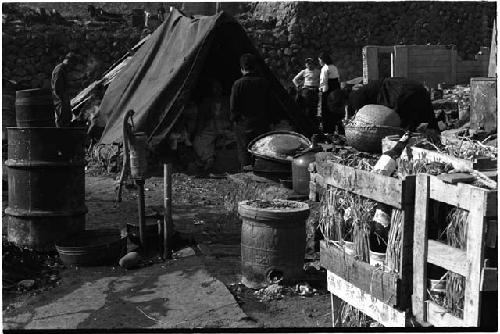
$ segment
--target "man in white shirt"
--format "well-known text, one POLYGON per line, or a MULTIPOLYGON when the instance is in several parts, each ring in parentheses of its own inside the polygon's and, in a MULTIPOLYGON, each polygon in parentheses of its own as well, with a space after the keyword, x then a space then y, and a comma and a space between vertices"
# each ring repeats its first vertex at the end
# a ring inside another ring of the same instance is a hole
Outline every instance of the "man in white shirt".
MULTIPOLYGON (((340 90, 339 73, 337 67, 333 64, 329 55, 325 52, 321 52, 318 58, 319 64, 321 65, 319 89, 320 99, 320 103, 318 107, 318 114, 324 123, 324 131, 328 133, 334 132, 336 126, 341 133, 343 127, 342 123, 343 113, 338 113, 339 115, 333 110, 333 105, 329 105, 328 97, 333 92, 340 90)), ((335 97, 332 99, 336 100, 339 98, 335 97)))
POLYGON ((305 109, 306 114, 311 120, 315 119, 318 101, 318 94, 320 71, 315 68, 314 62, 312 58, 307 58, 305 61, 306 68, 298 73, 293 79, 292 81, 299 92, 299 95, 301 98, 299 102, 300 106, 305 109))

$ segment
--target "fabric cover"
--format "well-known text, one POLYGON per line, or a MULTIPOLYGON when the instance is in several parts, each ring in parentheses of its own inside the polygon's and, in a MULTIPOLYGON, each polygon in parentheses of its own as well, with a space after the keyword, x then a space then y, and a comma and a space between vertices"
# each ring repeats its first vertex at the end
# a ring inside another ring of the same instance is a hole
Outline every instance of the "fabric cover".
POLYGON ((121 141, 122 135, 122 121, 124 113, 130 109, 134 110, 135 131, 145 132, 148 136, 148 142, 154 148, 168 139, 168 135, 189 100, 198 94, 203 94, 204 85, 199 83, 199 78, 215 77, 221 82, 225 90, 229 91, 234 81, 240 77, 239 59, 242 54, 248 52, 257 56, 260 73, 270 83, 273 102, 273 121, 285 118, 290 120, 297 130, 307 135, 312 135, 312 124, 300 111, 298 107, 267 66, 239 23, 228 15, 222 12, 212 16, 189 17, 174 9, 163 24, 157 28, 151 37, 137 52, 108 88, 101 104, 100 123, 106 126, 100 143, 108 144, 121 141))

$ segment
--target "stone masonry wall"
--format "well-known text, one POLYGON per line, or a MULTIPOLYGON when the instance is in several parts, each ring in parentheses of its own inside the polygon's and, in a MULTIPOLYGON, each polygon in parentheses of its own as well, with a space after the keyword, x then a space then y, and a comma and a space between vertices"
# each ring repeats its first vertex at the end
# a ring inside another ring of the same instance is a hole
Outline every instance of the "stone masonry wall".
POLYGON ((39 25, 28 27, 3 26, 2 46, 3 57, 2 62, 2 78, 16 81, 19 85, 19 89, 36 88, 40 87, 49 88, 51 72, 55 66, 68 51, 75 51, 78 55, 76 68, 69 76, 71 92, 73 96, 101 75, 114 61, 118 59, 139 41, 142 31, 135 28, 120 25, 91 28, 79 26, 39 25))
MULTIPOLYGON (((236 16, 245 28, 270 67, 286 88, 290 87, 293 76, 304 67, 303 62, 306 57, 316 58, 320 51, 324 50, 330 53, 343 81, 362 76, 362 47, 366 45, 429 44, 453 44, 457 46, 458 54, 462 59, 472 59, 481 46, 489 46, 493 21, 496 11, 496 2, 393 2, 389 3, 375 2, 299 2, 257 2, 238 7, 251 9, 236 16)), ((140 39, 142 31, 129 25, 108 25, 101 27, 45 25, 27 26, 12 26, 4 23, 2 41, 3 49, 2 74, 4 78, 18 81, 23 88, 45 87, 49 86, 50 74, 60 57, 70 50, 76 50, 81 56, 77 69, 71 76, 71 88, 76 93, 95 79, 140 39)), ((131 7, 142 7, 137 3, 97 3, 111 11, 127 14, 131 7)), ((86 4, 77 3, 67 4, 58 8, 64 15, 71 16, 73 7, 79 15, 85 15, 86 4)), ((158 3, 145 3, 151 11, 158 3)), ((51 3, 44 3, 45 8, 50 8, 51 3)))
POLYGON ((366 45, 399 45, 453 44, 457 46, 458 54, 462 59, 472 59, 482 46, 489 46, 491 39, 491 31, 496 13, 496 3, 492 2, 359 2, 355 3, 333 2, 281 2, 277 3, 257 3, 250 14, 240 16, 240 20, 261 51, 267 62, 285 86, 291 86, 291 79, 303 66, 304 59, 308 57, 316 58, 323 49, 331 54, 335 65, 339 68, 342 81, 362 76, 362 47, 366 45))

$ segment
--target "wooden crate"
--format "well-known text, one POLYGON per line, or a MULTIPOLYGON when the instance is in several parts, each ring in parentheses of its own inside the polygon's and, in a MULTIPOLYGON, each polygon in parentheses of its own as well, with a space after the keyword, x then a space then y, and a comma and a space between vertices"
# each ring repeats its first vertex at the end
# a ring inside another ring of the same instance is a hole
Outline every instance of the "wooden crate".
POLYGON ((335 295, 386 326, 396 326, 401 327, 406 325, 411 314, 412 268, 413 240, 413 212, 415 193, 415 176, 410 176, 403 180, 385 176, 326 161, 321 153, 317 153, 316 171, 322 178, 325 185, 330 185, 394 207, 403 211, 404 218, 403 229, 403 248, 401 252, 401 272, 396 274, 385 272, 379 268, 358 260, 347 254, 342 250, 324 241, 321 243, 320 260, 322 267, 328 270, 328 288, 332 295, 332 315, 335 320, 336 304, 335 295))
POLYGON ((412 298, 413 312, 417 321, 441 327, 476 327, 480 325, 481 301, 481 291, 497 291, 497 268, 484 268, 484 245, 487 238, 492 238, 495 242, 497 235, 497 221, 488 218, 497 216, 497 192, 483 189, 466 184, 460 183, 456 185, 446 183, 436 177, 420 173, 417 177, 416 191, 413 268, 413 293, 412 298), (430 199, 441 202, 469 211, 469 221, 467 233, 466 247, 467 252, 427 238, 430 199), (428 298, 427 289, 427 262, 459 274, 466 278, 464 301, 463 319, 453 316, 428 298))

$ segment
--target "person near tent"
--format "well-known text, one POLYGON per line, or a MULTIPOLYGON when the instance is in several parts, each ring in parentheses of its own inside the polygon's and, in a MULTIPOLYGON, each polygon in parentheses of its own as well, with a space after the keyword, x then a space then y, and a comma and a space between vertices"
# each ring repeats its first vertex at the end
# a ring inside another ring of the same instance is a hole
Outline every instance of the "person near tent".
POLYGON ((159 6, 157 11, 158 19, 161 22, 163 22, 165 18, 165 15, 166 11, 163 5, 164 4, 160 4, 160 6, 159 6))
POLYGON ((307 116, 312 120, 316 119, 316 114, 318 102, 318 98, 319 78, 320 72, 315 66, 314 62, 312 58, 307 58, 305 61, 306 68, 300 71, 292 80, 293 83, 299 92, 298 96, 300 97, 299 103, 305 111, 307 116))
POLYGON ((74 65, 75 57, 75 53, 69 52, 59 64, 53 70, 51 78, 51 86, 53 99, 55 110, 55 121, 56 127, 68 127, 72 118, 69 93, 68 92, 69 85, 68 84, 68 74, 74 65))
POLYGON ((329 54, 325 52, 321 52, 318 57, 318 60, 321 67, 319 87, 319 98, 320 102, 319 106, 323 124, 325 132, 332 132, 336 129, 334 128, 343 129, 342 120, 344 115, 343 110, 339 112, 336 107, 338 103, 340 89, 339 72, 337 68, 333 63, 329 54), (331 96, 333 92, 337 92, 331 96))
POLYGON ((215 161, 215 149, 217 140, 225 137, 232 127, 229 120, 229 99, 223 96, 223 89, 221 84, 217 80, 213 80, 210 85, 210 95, 203 98, 198 106, 197 129, 193 144, 194 150, 199 160, 200 166, 204 172, 208 172, 212 168, 215 161))
POLYGON ((247 171, 252 169, 252 158, 247 150, 247 147, 250 141, 267 131, 269 125, 268 116, 268 109, 270 101, 270 87, 268 81, 264 78, 257 74, 257 62, 255 56, 247 53, 242 55, 240 59, 240 68, 243 75, 240 79, 236 80, 233 85, 230 98, 230 118, 234 125, 234 130, 238 153, 238 159, 243 171, 247 171))

